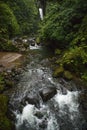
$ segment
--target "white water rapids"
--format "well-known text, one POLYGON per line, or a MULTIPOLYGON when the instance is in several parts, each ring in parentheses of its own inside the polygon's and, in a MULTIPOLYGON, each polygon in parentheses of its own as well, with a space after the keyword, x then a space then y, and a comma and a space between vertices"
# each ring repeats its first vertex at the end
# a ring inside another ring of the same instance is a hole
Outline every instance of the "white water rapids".
MULTIPOLYGON (((41 129, 46 130, 60 130, 60 125, 57 120, 55 114, 51 112, 50 111, 49 105, 45 104, 40 104, 40 108, 39 109, 34 106, 35 105, 27 104, 23 109, 22 114, 18 114, 16 115, 17 121, 17 122, 16 126, 17 130, 20 130, 21 127, 19 126, 24 126, 25 121, 26 123, 26 129, 29 128, 31 129, 29 130, 43 130, 41 129), (42 113, 44 116, 40 119, 36 116, 35 115, 37 112, 42 113), (44 124, 45 122, 45 126, 44 124)), ((72 122, 73 124, 73 121, 78 120, 79 111, 78 108, 79 104, 78 103, 78 92, 73 92, 67 91, 67 94, 66 95, 62 95, 59 91, 52 100, 53 100, 56 111, 58 111, 58 113, 60 117, 63 116, 67 116, 65 115, 69 114, 70 117, 69 118, 72 122), (68 113, 67 112, 68 109, 68 113)), ((80 129, 75 129, 78 130, 80 129)), ((76 123, 75 121, 74 123, 76 123)))
MULTIPOLYGON (((40 53, 34 52, 34 55, 29 55, 29 58, 31 58, 31 60, 26 70, 22 75, 17 87, 13 93, 11 98, 11 102, 12 104, 15 108, 16 122, 15 121, 16 129, 17 130, 82 130, 83 117, 79 110, 79 103, 78 99, 79 95, 80 92, 75 90, 76 91, 70 91, 65 88, 65 86, 72 86, 73 89, 75 86, 75 84, 70 83, 72 82, 66 82, 65 80, 64 84, 63 84, 57 80, 52 77, 52 73, 50 69, 47 65, 48 64, 48 60, 47 59, 45 60, 42 58, 40 53), (33 92, 33 95, 38 94, 40 89, 42 89, 46 87, 56 87, 57 91, 57 94, 52 98, 46 102, 43 102, 39 94, 39 97, 38 95, 39 101, 39 105, 34 105, 27 103, 29 102, 24 102, 24 104, 21 103, 24 99, 27 96, 31 93, 33 92), (20 113, 19 107, 22 106, 21 108, 21 112, 20 113)), ((37 51, 34 49, 39 49, 41 48, 36 45, 34 46, 30 46, 30 49, 33 51, 37 51)))

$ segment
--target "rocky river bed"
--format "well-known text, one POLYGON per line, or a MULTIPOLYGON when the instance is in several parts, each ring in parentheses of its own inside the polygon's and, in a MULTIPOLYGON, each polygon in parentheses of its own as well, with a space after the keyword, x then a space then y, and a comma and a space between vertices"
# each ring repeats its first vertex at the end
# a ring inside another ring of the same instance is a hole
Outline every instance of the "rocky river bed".
POLYGON ((78 89, 76 84, 72 81, 67 81, 61 78, 57 79, 52 77, 52 70, 50 69, 51 63, 49 59, 50 54, 45 50, 45 54, 43 53, 44 51, 42 47, 36 45, 34 46, 30 46, 30 52, 28 57, 27 55, 27 59, 29 56, 29 62, 26 66, 25 68, 20 75, 19 81, 17 83, 14 88, 7 92, 10 98, 9 105, 9 117, 11 118, 15 125, 15 129, 18 130, 86 130, 87 128, 87 105, 86 100, 87 102, 86 89, 78 89), (74 89, 69 89, 72 88, 74 89))

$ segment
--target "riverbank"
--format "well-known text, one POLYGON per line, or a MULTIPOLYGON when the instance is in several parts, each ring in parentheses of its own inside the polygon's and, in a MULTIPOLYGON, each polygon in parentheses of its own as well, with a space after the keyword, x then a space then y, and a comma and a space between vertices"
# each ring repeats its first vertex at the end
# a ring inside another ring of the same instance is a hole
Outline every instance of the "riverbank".
POLYGON ((0 129, 3 130, 7 130, 5 129, 11 130, 15 129, 14 127, 14 123, 13 123, 9 114, 9 110, 8 106, 9 102, 9 97, 7 93, 6 95, 6 91, 10 92, 9 91, 14 87, 15 87, 17 82, 18 82, 20 78, 19 74, 20 76, 21 72, 22 74, 24 70, 26 65, 27 59, 27 57, 26 52, 22 53, 5 52, 0 52, 0 107, 1 105, 0 110, 0 129))

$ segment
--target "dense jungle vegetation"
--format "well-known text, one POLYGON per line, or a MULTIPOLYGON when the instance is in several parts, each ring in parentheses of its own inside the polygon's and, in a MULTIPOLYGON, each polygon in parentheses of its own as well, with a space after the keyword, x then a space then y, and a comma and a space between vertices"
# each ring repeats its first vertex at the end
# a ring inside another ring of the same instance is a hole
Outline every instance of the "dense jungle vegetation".
MULTIPOLYGON (((87 0, 40 0, 41 4, 45 3, 45 8, 43 5, 44 11, 44 20, 40 22, 38 15, 38 9, 36 5, 36 1, 34 0, 0 0, 0 51, 17 51, 17 48, 13 45, 12 44, 10 40, 11 39, 17 36, 22 36, 26 35, 31 36, 32 34, 36 34, 38 30, 38 35, 41 42, 43 41, 44 45, 49 47, 53 49, 51 50, 54 51, 54 61, 53 61, 56 67, 55 67, 53 76, 56 77, 62 76, 66 77, 66 74, 68 77, 66 78, 70 79, 75 75, 80 78, 86 82, 87 82, 87 0)), ((9 120, 6 116, 7 108, 7 104, 8 100, 7 97, 2 94, 1 93, 0 95, 0 107, 1 105, 0 114, 0 125, 1 129, 0 130, 10 130, 11 128, 11 124, 9 120)), ((5 83, 4 78, 1 74, 0 77, 0 92, 2 93, 2 90, 5 83)))
POLYGON ((13 52, 16 48, 12 46, 10 41, 8 40, 10 39, 17 36, 30 35, 34 33, 37 29, 37 26, 38 22, 37 23, 36 25, 36 21, 38 21, 38 18, 37 14, 38 14, 34 0, 30 1, 32 0, 19 0, 15 1, 11 0, 0 0, 0 50, 10 51, 13 50, 13 52))
POLYGON ((87 1, 85 0, 58 0, 56 1, 52 1, 47 3, 46 14, 46 15, 42 23, 42 25, 40 31, 40 36, 41 40, 45 41, 45 45, 50 46, 48 47, 54 48, 56 57, 56 62, 54 63, 61 67, 62 68, 60 73, 60 69, 57 68, 55 71, 54 75, 55 77, 61 75, 62 71, 63 73, 64 68, 69 75, 69 73, 68 71, 74 72, 76 76, 80 77, 86 81, 87 81, 87 68, 86 70, 87 64, 87 12, 87 1))

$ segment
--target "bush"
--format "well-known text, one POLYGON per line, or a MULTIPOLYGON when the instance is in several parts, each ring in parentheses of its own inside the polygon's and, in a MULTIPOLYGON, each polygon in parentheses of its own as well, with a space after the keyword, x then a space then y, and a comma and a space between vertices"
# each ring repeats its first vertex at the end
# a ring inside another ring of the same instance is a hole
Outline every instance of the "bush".
POLYGON ((63 56, 59 62, 59 63, 63 65, 64 68, 73 72, 75 72, 79 74, 80 76, 80 74, 85 72, 87 63, 87 54, 85 48, 84 50, 85 46, 79 47, 75 46, 77 47, 71 48, 67 51, 65 52, 63 56))

